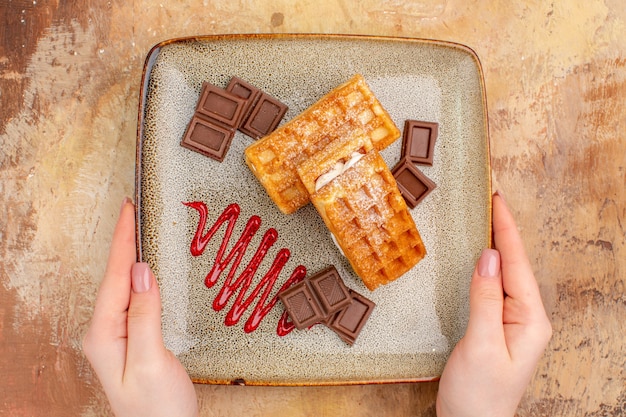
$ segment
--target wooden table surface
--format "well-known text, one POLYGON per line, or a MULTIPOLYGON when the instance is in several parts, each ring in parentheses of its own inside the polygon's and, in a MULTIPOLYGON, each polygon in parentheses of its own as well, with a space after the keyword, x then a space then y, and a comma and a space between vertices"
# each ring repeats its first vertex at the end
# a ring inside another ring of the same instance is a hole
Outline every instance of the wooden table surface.
MULTIPOLYGON (((424 0, 420 1, 333 0, 195 1, 104 1, 3 0, 0 4, 0 372, 0 416, 95 416, 111 414, 100 386, 81 351, 80 342, 91 316, 96 290, 104 270, 109 242, 123 197, 134 193, 134 166, 138 93, 144 59, 151 46, 164 39, 199 34, 276 32, 350 33, 431 38, 465 43, 478 53, 485 73, 492 155, 494 189, 503 191, 519 223, 555 333, 518 410, 518 416, 617 416, 626 414, 626 301, 625 286, 626 260, 626 10, 623 0, 509 1, 424 0)), ((308 416, 317 415, 370 416, 433 416, 437 382, 433 383, 312 388, 196 386, 203 416, 308 416)))

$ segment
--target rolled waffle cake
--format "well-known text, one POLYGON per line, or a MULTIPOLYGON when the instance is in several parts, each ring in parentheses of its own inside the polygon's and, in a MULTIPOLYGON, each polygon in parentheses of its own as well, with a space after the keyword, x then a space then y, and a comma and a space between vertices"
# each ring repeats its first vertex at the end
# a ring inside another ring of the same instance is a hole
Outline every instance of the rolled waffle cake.
POLYGON ((422 259, 426 252, 419 233, 398 188, 395 178, 378 152, 398 138, 400 133, 387 113, 367 86, 362 76, 358 75, 333 90, 300 115, 282 127, 247 148, 245 152, 246 162, 282 212, 289 214, 311 201, 314 205, 356 273, 370 290, 399 278, 422 259))
POLYGON ((297 173, 298 167, 321 149, 334 145, 335 141, 350 140, 356 135, 367 137, 372 147, 380 151, 400 137, 400 132, 367 85, 361 74, 356 76, 331 91, 297 117, 251 145, 245 151, 245 161, 280 210, 286 214, 292 213, 309 202, 309 193, 297 173))
POLYGON ((310 199, 316 208, 357 275, 361 278, 368 289, 373 290, 398 278, 419 262, 427 254, 424 245, 406 204, 398 189, 395 179, 383 159, 376 150, 372 150, 361 156, 352 153, 347 162, 353 161, 353 165, 311 194, 310 199))

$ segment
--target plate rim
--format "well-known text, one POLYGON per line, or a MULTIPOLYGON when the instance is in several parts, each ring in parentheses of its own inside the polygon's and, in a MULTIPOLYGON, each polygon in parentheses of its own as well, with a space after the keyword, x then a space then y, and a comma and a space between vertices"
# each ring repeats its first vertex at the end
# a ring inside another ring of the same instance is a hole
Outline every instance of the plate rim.
MULTIPOLYGON (((278 40, 291 39, 377 41, 415 43, 447 47, 463 51, 471 57, 476 65, 481 94, 481 103, 484 113, 482 120, 485 136, 486 166, 488 199, 486 203, 488 220, 488 225, 486 229, 488 246, 494 249, 493 227, 491 143, 486 90, 483 67, 477 53, 470 47, 464 44, 452 41, 423 38, 376 35, 350 34, 294 33, 242 33, 240 34, 227 34, 197 35, 171 38, 158 42, 150 48, 144 61, 139 91, 135 159, 135 233, 137 262, 143 262, 142 249, 141 218, 141 176, 145 117, 148 89, 153 67, 163 47, 180 43, 222 41, 239 41, 256 39, 263 40, 278 40)), ((226 385, 273 386, 338 386, 430 382, 439 380, 440 376, 418 378, 389 378, 373 380, 364 380, 286 381, 204 378, 191 377, 192 382, 200 384, 226 385)))

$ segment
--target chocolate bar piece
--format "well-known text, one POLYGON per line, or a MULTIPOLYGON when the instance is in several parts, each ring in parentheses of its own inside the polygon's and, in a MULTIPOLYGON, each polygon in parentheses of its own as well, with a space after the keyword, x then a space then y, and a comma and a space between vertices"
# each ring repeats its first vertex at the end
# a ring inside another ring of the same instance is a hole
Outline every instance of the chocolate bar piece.
POLYGON ((338 311, 351 303, 351 299, 348 288, 345 285, 334 266, 330 266, 316 274, 312 277, 308 279, 311 285, 317 294, 319 303, 323 309, 326 316, 338 311))
POLYGON ((355 291, 350 290, 350 294, 353 302, 340 311, 336 313, 328 325, 331 329, 337 333, 342 340, 351 345, 353 345, 366 322, 372 313, 375 303, 355 291))
POLYGON ((239 129, 244 133, 257 139, 268 134, 277 126, 287 110, 287 106, 238 77, 233 77, 225 90, 207 82, 203 83, 201 92, 194 116, 188 126, 185 134, 181 142, 182 146, 210 157, 221 162, 225 157, 236 130, 239 129))
POLYGON ((242 112, 242 123, 246 121, 262 93, 258 88, 237 77, 232 77, 226 89, 230 93, 245 100, 242 112))
POLYGON ((438 136, 438 124, 436 123, 411 120, 406 120, 404 130, 403 139, 402 156, 407 158, 410 162, 432 166, 433 164, 433 156, 435 143, 438 136))
POLYGON ((331 266, 306 279, 278 294, 294 324, 297 329, 303 329, 317 323, 322 323, 328 326, 347 343, 352 346, 372 312, 375 304, 360 294, 346 287, 334 266, 331 266))
POLYGON ((278 125, 287 111, 288 107, 276 99, 266 93, 262 93, 248 118, 239 129, 241 131, 247 135, 257 139, 265 136, 272 132, 278 125))
POLYGON ((240 125, 246 100, 242 98, 230 93, 223 89, 205 82, 203 86, 200 99, 197 106, 196 113, 200 113, 210 119, 213 119, 235 130, 240 125))
POLYGON ((226 128, 218 124, 204 118, 196 114, 190 122, 183 138, 181 142, 181 146, 200 153, 216 160, 222 162, 229 148, 234 135, 234 130, 226 128))
POLYGON ((436 188, 436 184, 427 177, 406 158, 402 158, 392 171, 393 176, 396 180, 398 187, 408 206, 414 208, 433 190, 436 188))
POLYGON ((306 279, 278 294, 296 328, 301 330, 319 322, 324 319, 325 315, 319 305, 316 297, 308 281, 306 279))

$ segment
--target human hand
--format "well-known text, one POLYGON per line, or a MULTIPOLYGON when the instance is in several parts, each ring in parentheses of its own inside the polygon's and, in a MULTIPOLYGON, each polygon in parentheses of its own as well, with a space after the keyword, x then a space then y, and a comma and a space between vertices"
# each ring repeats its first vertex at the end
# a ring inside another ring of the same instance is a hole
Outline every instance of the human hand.
POLYGON ((496 249, 484 249, 473 275, 470 287, 470 316, 466 333, 454 349, 441 376, 436 406, 438 417, 497 417, 513 416, 552 333, 551 326, 544 309, 536 281, 512 215, 501 196, 497 192, 493 197, 493 230, 496 249))
POLYGON ((192 383, 184 368, 173 354, 164 347, 161 330, 161 302, 157 281, 146 263, 136 263, 135 226, 133 205, 127 198, 123 203, 112 241, 107 268, 98 293, 92 321, 83 341, 83 350, 101 382, 115 415, 119 417, 130 416, 198 416, 198 409, 196 394, 192 383))

